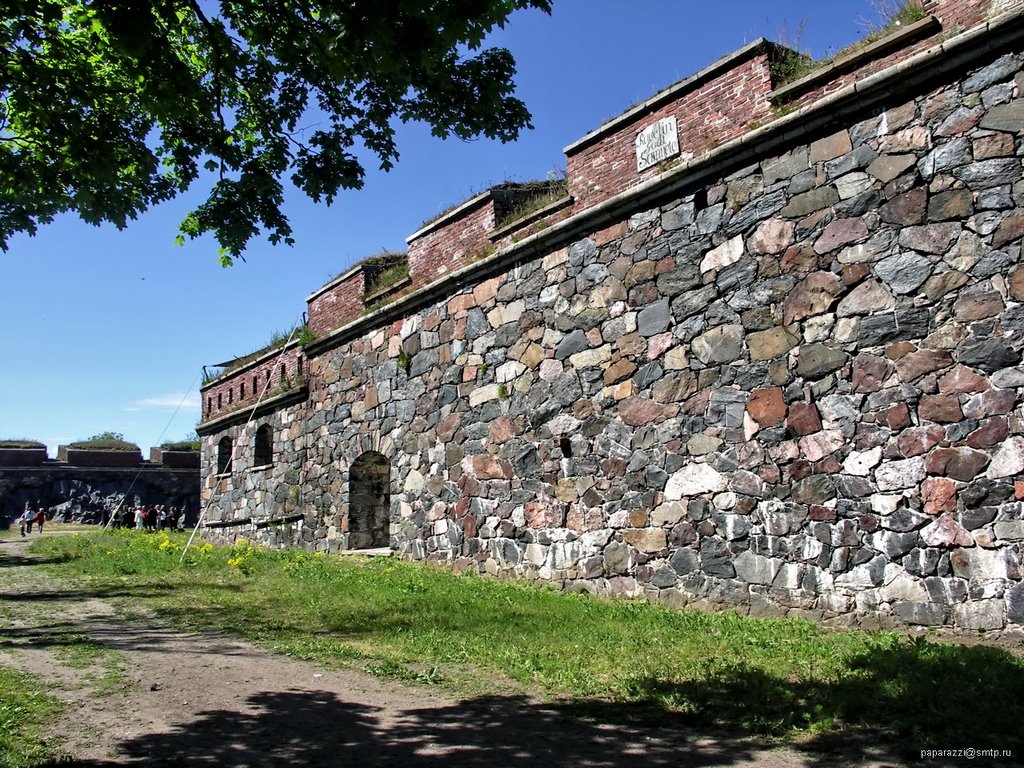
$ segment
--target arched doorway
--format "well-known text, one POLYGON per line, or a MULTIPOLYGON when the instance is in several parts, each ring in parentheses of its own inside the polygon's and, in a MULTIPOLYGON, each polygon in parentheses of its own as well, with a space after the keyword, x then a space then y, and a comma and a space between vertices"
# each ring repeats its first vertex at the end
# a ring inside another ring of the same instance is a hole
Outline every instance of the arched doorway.
POLYGON ((349 475, 348 532, 348 549, 367 549, 389 546, 390 488, 390 462, 384 455, 371 451, 360 455, 351 466, 349 475))

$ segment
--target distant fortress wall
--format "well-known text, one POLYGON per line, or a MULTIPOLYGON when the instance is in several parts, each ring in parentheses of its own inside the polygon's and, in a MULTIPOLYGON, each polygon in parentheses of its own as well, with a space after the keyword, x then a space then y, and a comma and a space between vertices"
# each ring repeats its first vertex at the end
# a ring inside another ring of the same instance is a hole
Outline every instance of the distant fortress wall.
POLYGON ((931 0, 920 17, 787 83, 794 53, 766 41, 755 42, 638 105, 566 148, 566 183, 500 186, 454 208, 409 237, 406 264, 381 283, 381 256, 352 268, 307 299, 311 337, 238 364, 203 388, 203 500, 206 537, 326 550, 389 548, 404 558, 673 605, 728 606, 758 614, 794 614, 841 625, 902 623, 992 631, 1024 625, 1024 412, 1024 270, 1020 258, 1024 227, 1024 4, 1018 0, 931 0), (251 388, 269 372, 288 381, 261 394, 251 388))
POLYGON ((193 452, 152 450, 150 462, 142 463, 140 454, 131 451, 65 450, 66 461, 49 461, 44 448, 34 449, 0 449, 0 525, 9 525, 24 511, 26 503, 44 508, 49 519, 69 522, 103 523, 105 510, 117 505, 123 499, 131 505, 137 500, 147 505, 162 504, 184 508, 193 525, 199 509, 199 456, 193 452))

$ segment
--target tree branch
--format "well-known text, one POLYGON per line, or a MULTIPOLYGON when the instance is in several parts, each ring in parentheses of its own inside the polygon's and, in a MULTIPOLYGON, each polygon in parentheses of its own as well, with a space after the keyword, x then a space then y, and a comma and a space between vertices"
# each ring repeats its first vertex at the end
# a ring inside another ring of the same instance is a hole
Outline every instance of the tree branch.
MULTIPOLYGON (((220 132, 219 140, 222 148, 227 144, 225 138, 228 132, 223 111, 223 99, 221 77, 221 70, 224 60, 224 55, 218 37, 218 29, 208 18, 197 0, 189 0, 189 4, 199 21, 206 30, 214 57, 214 64, 212 72, 216 114, 220 132)), ((222 151, 218 152, 219 168, 219 176, 223 181, 226 171, 226 166, 222 151)))

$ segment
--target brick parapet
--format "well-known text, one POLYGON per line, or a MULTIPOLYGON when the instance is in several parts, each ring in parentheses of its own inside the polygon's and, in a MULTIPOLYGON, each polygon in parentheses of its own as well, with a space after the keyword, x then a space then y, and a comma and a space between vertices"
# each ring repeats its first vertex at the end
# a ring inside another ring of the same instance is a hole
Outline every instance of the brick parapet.
POLYGON ((317 336, 322 335, 333 329, 358 318, 364 311, 362 300, 366 287, 365 273, 360 266, 356 265, 307 297, 307 312, 309 329, 317 336))
MULTIPOLYGON (((825 66, 825 80, 794 92, 791 86, 775 90, 771 74, 772 61, 794 52, 761 39, 724 57, 694 75, 667 88, 565 148, 569 207, 560 207, 526 225, 496 231, 496 226, 509 207, 510 184, 490 189, 420 228, 409 237, 409 281, 398 294, 409 294, 549 226, 589 211, 660 178, 676 168, 686 168, 719 155, 718 148, 758 137, 763 125, 779 120, 780 108, 787 112, 806 110, 931 48, 955 31, 979 26, 992 14, 1021 8, 1024 0, 1006 0, 993 4, 985 0, 926 0, 924 7, 933 16, 911 27, 921 28, 921 34, 898 32, 847 56, 854 61, 849 67, 825 66), (639 131, 671 116, 677 119, 680 155, 637 172, 635 142, 639 131)), ((368 313, 366 272, 357 265, 307 298, 310 331, 323 338, 368 313)), ((394 300, 393 292, 371 303, 394 300)))
MULTIPOLYGON (((584 208, 574 205, 543 219, 536 231, 522 237, 505 236, 493 242, 492 255, 462 265, 426 285, 419 283, 403 296, 352 323, 337 328, 310 345, 309 352, 313 356, 360 333, 363 327, 377 327, 457 289, 462 285, 562 246, 582 233, 618 221, 630 211, 640 210, 705 183, 717 174, 727 174, 804 138, 831 124, 837 124, 905 89, 915 88, 935 77, 946 76, 975 60, 981 52, 1015 39, 1024 23, 1024 0, 1009 0, 1005 4, 1019 10, 999 15, 976 29, 933 46, 864 81, 858 81, 778 117, 769 122, 721 144, 705 154, 680 163, 609 198, 584 208), (979 36, 987 37, 983 47, 979 49, 979 36)), ((461 211, 455 210, 430 225, 455 228, 461 211)), ((954 0, 974 7, 979 0, 954 0)), ((468 207, 486 194, 467 202, 463 207, 468 207)))
POLYGON ((58 461, 65 462, 70 465, 82 467, 130 467, 139 466, 142 462, 141 450, 123 450, 81 449, 63 445, 58 447, 58 461))
POLYGON ((571 198, 556 200, 547 210, 547 215, 524 216, 520 222, 508 222, 508 218, 521 204, 561 186, 559 182, 502 183, 474 197, 425 225, 407 238, 410 282, 416 287, 427 285, 461 267, 487 257, 497 249, 513 242, 533 225, 544 226, 569 215, 566 204, 571 198))
MULTIPOLYGON (((67 446, 59 446, 58 459, 51 461, 46 448, 17 449, 0 449, 0 467, 34 467, 46 465, 64 465, 90 467, 118 467, 143 465, 140 451, 121 451, 72 449, 67 446)), ((199 468, 198 453, 186 451, 170 451, 153 446, 150 450, 149 464, 178 468, 199 468)))
POLYGON ((48 460, 48 453, 45 447, 38 448, 0 448, 0 466, 32 466, 39 465, 48 460))
MULTIPOLYGON (((913 35, 913 29, 903 30, 897 27, 890 35, 870 45, 851 46, 851 51, 845 55, 841 52, 832 63, 821 68, 830 76, 810 87, 801 89, 792 97, 778 98, 797 83, 780 89, 772 98, 784 110, 807 107, 858 82, 863 81, 943 44, 965 30, 982 29, 990 19, 1024 9, 1024 0, 1005 0, 993 3, 988 0, 926 0, 922 7, 929 16, 910 26, 920 28, 923 34, 913 35), (903 38, 902 43, 891 48, 884 48, 875 55, 871 52, 894 38, 903 38), (844 59, 849 62, 842 67, 844 59)), ((808 79, 817 77, 813 71, 808 79)))
POLYGON ((759 40, 657 95, 643 104, 566 148, 567 179, 575 210, 581 210, 608 199, 662 173, 668 165, 705 154, 721 143, 742 134, 771 116, 770 96, 773 86, 770 70, 771 61, 778 53, 775 45, 763 40, 759 40), (677 119, 679 154, 643 171, 637 171, 635 141, 640 131, 670 116, 677 119))
POLYGON ((155 447, 150 448, 150 463, 161 464, 169 468, 190 469, 198 469, 200 466, 200 455, 198 451, 176 451, 155 447))
MULTIPOLYGON (((736 141, 756 143, 764 125, 780 120, 781 113, 810 109, 859 84, 935 47, 955 30, 981 25, 990 15, 1024 7, 1024 0, 1004 0, 993 5, 989 0, 926 0, 923 10, 932 15, 909 30, 899 31, 850 55, 853 64, 823 67, 826 79, 794 92, 791 86, 775 89, 771 72, 773 62, 794 52, 765 40, 756 41, 669 87, 566 147, 569 204, 519 227, 495 229, 508 206, 502 186, 476 196, 408 236, 409 282, 400 293, 411 293, 540 231, 659 181, 674 169, 687 169, 720 155, 722 146, 732 153, 736 141), (668 117, 676 117, 680 154, 638 172, 636 168, 635 142, 638 132, 668 117)), ((365 274, 356 266, 307 298, 310 329, 321 338, 367 314, 365 274)), ((383 301, 395 299, 394 292, 383 301)))
POLYGON ((306 376, 304 352, 297 341, 292 341, 284 347, 271 350, 237 369, 223 374, 201 387, 202 424, 254 406, 261 400, 302 386, 306 376))
POLYGON ((494 229, 496 218, 495 201, 488 192, 475 197, 441 220, 418 231, 407 239, 410 277, 414 285, 425 285, 434 281, 461 265, 482 258, 494 250, 488 236, 494 229))

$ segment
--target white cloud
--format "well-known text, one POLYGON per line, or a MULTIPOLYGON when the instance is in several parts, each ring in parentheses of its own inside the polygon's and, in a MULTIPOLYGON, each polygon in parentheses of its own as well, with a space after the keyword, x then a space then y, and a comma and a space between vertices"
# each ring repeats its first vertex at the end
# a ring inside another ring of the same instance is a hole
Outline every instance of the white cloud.
POLYGON ((142 399, 124 409, 129 411, 136 410, 141 410, 145 408, 165 408, 174 409, 180 407, 184 410, 199 410, 201 403, 199 393, 189 393, 186 397, 179 393, 173 393, 165 395, 142 399))

